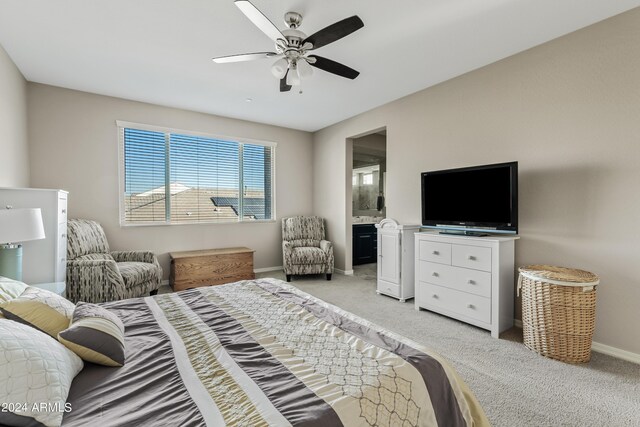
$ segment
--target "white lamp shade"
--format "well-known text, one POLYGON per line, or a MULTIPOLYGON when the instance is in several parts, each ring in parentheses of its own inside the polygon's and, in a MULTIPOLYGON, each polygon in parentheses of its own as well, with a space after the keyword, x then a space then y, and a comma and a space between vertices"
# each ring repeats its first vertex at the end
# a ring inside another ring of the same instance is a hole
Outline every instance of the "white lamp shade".
POLYGON ((313 73, 313 69, 306 60, 302 59, 301 59, 297 61, 297 67, 300 78, 306 78, 310 77, 313 73))
POLYGON ((279 79, 281 79, 286 75, 289 65, 289 64, 286 58, 281 58, 274 63, 271 68, 272 74, 279 79))
POLYGON ((289 70, 289 72, 287 75, 286 83, 291 86, 296 86, 300 85, 300 77, 298 73, 297 67, 292 66, 289 70))
POLYGON ((0 243, 18 243, 31 240, 44 239, 45 235, 41 211, 41 208, 23 208, 19 209, 6 209, 0 210, 0 243))

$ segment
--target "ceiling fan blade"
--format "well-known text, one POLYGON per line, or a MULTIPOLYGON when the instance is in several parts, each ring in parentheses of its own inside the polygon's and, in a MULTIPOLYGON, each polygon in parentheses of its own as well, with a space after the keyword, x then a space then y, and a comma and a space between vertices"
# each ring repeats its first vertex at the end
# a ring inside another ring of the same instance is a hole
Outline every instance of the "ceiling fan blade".
POLYGON ((309 55, 308 58, 312 58, 316 61, 310 61, 309 64, 315 67, 328 72, 347 78, 351 79, 355 79, 361 73, 347 66, 329 59, 315 55, 309 55))
POLYGON ((342 38, 356 31, 364 26, 363 22, 356 14, 333 24, 313 34, 305 39, 302 43, 309 42, 313 45, 313 49, 319 48, 342 38))
POLYGON ((264 33, 275 42, 279 39, 287 40, 286 38, 278 28, 258 9, 250 2, 247 0, 236 0, 235 5, 243 12, 246 17, 264 33))
POLYGON ((232 55, 212 58, 213 62, 220 63, 241 62, 254 60, 268 58, 279 55, 274 52, 258 52, 256 53, 252 53, 232 55))
POLYGON ((287 92, 291 90, 292 86, 287 84, 286 81, 289 71, 287 69, 287 72, 284 77, 280 80, 280 92, 287 92))

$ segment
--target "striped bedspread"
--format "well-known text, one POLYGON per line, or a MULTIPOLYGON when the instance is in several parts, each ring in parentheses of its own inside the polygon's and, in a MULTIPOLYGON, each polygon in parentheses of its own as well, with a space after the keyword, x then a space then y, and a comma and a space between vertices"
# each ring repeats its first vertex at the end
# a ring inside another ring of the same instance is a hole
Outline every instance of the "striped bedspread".
POLYGON ((69 398, 73 410, 65 415, 63 425, 76 426, 162 425, 171 426, 480 426, 489 424, 475 398, 453 369, 441 358, 421 346, 307 294, 279 280, 261 279, 103 304, 122 319, 126 328, 127 363, 121 368, 109 368, 88 364, 73 382, 69 398))

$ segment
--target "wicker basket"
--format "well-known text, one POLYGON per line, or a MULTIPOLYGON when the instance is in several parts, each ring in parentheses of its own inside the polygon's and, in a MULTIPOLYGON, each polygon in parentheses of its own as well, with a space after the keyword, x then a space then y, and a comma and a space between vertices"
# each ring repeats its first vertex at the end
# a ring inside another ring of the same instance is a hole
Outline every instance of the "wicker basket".
POLYGON ((570 363, 585 363, 590 360, 592 339, 595 321, 596 286, 599 282, 598 276, 588 271, 544 265, 529 265, 519 269, 518 289, 522 294, 522 319, 524 343, 528 348, 544 356, 570 363))

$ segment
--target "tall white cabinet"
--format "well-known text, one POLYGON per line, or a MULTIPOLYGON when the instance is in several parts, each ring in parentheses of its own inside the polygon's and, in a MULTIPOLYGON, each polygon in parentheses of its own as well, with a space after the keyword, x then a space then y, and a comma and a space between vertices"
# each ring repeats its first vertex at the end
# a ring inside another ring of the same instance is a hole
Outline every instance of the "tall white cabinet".
POLYGON ((62 190, 48 189, 38 189, 0 188, 0 208, 4 209, 8 206, 15 208, 41 208, 45 233, 45 239, 30 241, 21 243, 23 247, 23 281, 28 284, 59 282, 64 282, 66 278, 67 223, 67 203, 68 193, 62 190))
POLYGON ((422 308, 448 316, 491 331, 492 337, 498 338, 499 333, 514 326, 514 272, 515 242, 519 237, 515 236, 501 237, 492 236, 480 237, 441 235, 436 232, 420 232, 415 235, 415 285, 416 289, 415 304, 416 311, 422 308))
POLYGON ((420 225, 402 225, 392 219, 386 218, 376 225, 378 235, 377 286, 376 293, 396 297, 402 302, 414 297, 414 235, 419 229, 420 225))

